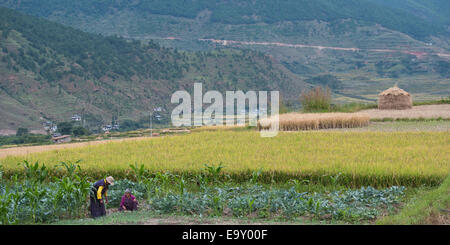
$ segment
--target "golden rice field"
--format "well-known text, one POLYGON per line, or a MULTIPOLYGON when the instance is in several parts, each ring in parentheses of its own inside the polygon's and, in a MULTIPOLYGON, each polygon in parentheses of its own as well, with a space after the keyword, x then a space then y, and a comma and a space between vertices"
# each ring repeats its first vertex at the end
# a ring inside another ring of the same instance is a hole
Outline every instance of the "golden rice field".
MULTIPOLYGON (((364 113, 288 113, 279 115, 279 129, 283 131, 317 130, 318 129, 347 128, 351 128, 367 126, 369 125, 370 119, 369 115, 364 113)), ((276 118, 270 117, 265 119, 261 119, 258 123, 258 129, 269 129, 273 127, 275 122, 276 118)))
POLYGON ((225 166, 224 171, 237 181, 248 178, 252 171, 262 169, 262 181, 284 181, 294 178, 306 178, 312 181, 324 182, 330 176, 341 174, 341 181, 349 185, 368 185, 377 186, 398 184, 413 186, 425 184, 433 185, 441 182, 450 171, 450 136, 448 132, 319 132, 315 131, 301 132, 280 132, 276 138, 261 138, 257 131, 204 131, 191 134, 102 144, 30 154, 23 156, 10 156, 0 159, 0 164, 4 166, 5 174, 20 172, 22 167, 16 164, 24 160, 38 161, 52 167, 63 161, 75 161, 81 159, 81 166, 87 175, 98 177, 111 174, 121 177, 130 177, 129 164, 142 163, 152 172, 167 171, 189 175, 197 173, 207 164, 214 165, 221 163, 225 166))

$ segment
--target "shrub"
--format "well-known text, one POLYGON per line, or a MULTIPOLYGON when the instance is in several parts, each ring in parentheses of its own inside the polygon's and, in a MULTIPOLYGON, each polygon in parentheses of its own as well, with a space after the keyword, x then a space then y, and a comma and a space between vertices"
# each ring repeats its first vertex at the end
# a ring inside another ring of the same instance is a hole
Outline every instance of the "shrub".
POLYGON ((81 126, 77 127, 74 127, 72 131, 73 135, 77 136, 81 136, 90 135, 91 133, 90 131, 85 128, 81 127, 81 126))
POLYGON ((62 122, 57 124, 58 132, 64 135, 68 135, 72 134, 73 130, 73 124, 70 122, 62 122))
POLYGON ((331 99, 331 92, 329 88, 327 87, 323 88, 319 86, 317 87, 316 87, 311 90, 302 92, 300 96, 300 101, 302 105, 305 112, 323 111, 327 111, 330 109, 331 99))

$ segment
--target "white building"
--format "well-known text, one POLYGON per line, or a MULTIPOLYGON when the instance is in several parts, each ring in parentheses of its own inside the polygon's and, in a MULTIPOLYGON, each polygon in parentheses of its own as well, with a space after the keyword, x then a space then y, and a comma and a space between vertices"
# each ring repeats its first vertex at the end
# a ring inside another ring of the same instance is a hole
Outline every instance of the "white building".
POLYGON ((82 118, 80 118, 82 117, 77 114, 74 114, 72 117, 72 121, 81 121, 82 118))

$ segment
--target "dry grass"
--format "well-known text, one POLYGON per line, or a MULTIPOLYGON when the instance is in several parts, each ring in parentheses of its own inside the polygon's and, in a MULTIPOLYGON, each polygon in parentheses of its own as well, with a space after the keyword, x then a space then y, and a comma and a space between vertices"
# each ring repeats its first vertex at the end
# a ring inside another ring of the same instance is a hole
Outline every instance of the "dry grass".
MULTIPOLYGON (((283 114, 279 116, 279 129, 282 131, 315 130, 320 129, 343 128, 348 128, 361 127, 369 125, 370 118, 368 114, 362 113, 291 113, 287 114, 283 114)), ((258 129, 269 129, 273 127, 274 119, 272 118, 266 118, 268 119, 263 119, 258 122, 258 129)))
POLYGON ((386 90, 379 94, 378 105, 378 109, 390 110, 401 109, 411 109, 413 104, 412 99, 410 94, 396 86, 394 87, 386 90))
POLYGON ((374 109, 364 110, 360 112, 369 114, 371 119, 377 119, 390 118, 394 119, 405 118, 450 118, 450 104, 443 104, 439 105, 431 105, 415 106, 411 109, 403 110, 382 110, 374 109))
POLYGON ((247 126, 235 125, 210 125, 212 126, 207 125, 206 126, 196 127, 198 128, 194 128, 190 131, 196 132, 207 131, 222 131, 238 129, 244 128, 247 126))

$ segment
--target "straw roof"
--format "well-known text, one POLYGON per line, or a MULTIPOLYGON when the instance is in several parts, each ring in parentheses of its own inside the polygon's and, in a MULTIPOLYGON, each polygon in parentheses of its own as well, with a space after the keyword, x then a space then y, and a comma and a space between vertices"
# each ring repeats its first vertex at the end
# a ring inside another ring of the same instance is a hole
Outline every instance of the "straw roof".
POLYGON ((405 95, 409 96, 410 94, 402 89, 401 89, 396 86, 393 87, 388 89, 384 91, 379 94, 381 96, 392 95, 396 96, 394 95, 405 95))

